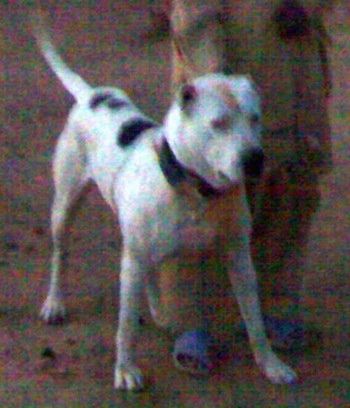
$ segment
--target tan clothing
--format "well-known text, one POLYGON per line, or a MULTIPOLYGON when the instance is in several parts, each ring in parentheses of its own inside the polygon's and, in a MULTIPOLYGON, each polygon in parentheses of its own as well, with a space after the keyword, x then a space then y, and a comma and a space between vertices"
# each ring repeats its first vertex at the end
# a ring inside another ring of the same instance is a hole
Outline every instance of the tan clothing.
MULTIPOLYGON (((191 58, 200 74, 223 70, 228 73, 249 73, 261 89, 263 105, 264 124, 266 131, 264 137, 264 150, 269 159, 268 168, 276 168, 286 160, 309 156, 320 171, 325 171, 329 167, 331 154, 326 96, 329 91, 329 77, 324 75, 327 68, 325 52, 326 36, 322 21, 323 2, 314 0, 301 2, 307 15, 305 21, 298 15, 299 20, 303 21, 302 31, 288 37, 280 32, 290 23, 285 19, 292 18, 289 11, 284 12, 283 4, 292 2, 279 0, 204 1, 176 0, 173 4, 172 20, 174 33, 178 38, 187 55, 191 58), (299 127, 299 137, 290 137, 289 132, 295 132, 295 126, 299 127)), ((175 83, 178 79, 175 56, 173 79, 175 83)))
MULTIPOLYGON (((322 21, 322 14, 325 8, 323 0, 292 1, 272 0, 211 1, 174 0, 172 15, 173 31, 185 53, 192 61, 200 74, 216 71, 251 74, 261 90, 263 105, 264 127, 263 143, 267 161, 267 168, 259 187, 248 186, 249 195, 254 213, 252 244, 252 253, 257 270, 263 308, 277 315, 297 313, 302 279, 302 262, 312 215, 316 210, 319 202, 318 175, 327 171, 331 163, 330 129, 327 114, 327 98, 330 86, 326 50, 326 36, 322 21)), ((163 316, 165 322, 177 328, 192 328, 199 316, 198 303, 204 308, 204 313, 217 332, 226 335, 230 332, 230 323, 237 318, 237 313, 229 313, 235 306, 221 262, 218 247, 218 254, 211 253, 204 259, 174 260, 163 266, 163 277, 164 301, 166 312, 163 316)), ((173 79, 175 85, 179 80, 178 62, 174 54, 173 79)))

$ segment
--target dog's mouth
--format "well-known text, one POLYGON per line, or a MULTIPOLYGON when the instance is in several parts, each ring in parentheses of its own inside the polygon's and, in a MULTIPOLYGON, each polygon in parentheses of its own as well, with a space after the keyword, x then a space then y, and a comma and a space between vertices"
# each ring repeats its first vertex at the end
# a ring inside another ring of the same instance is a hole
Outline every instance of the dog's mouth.
POLYGON ((218 178, 220 179, 220 183, 225 184, 232 184, 232 182, 226 174, 221 171, 219 171, 218 174, 218 178))
POLYGON ((217 198, 232 192, 232 190, 238 187, 240 183, 236 183, 231 180, 223 173, 217 173, 215 179, 208 179, 200 177, 198 174, 191 171, 188 171, 189 176, 196 186, 199 192, 205 197, 217 198))
POLYGON ((223 172, 219 170, 219 171, 209 177, 204 177, 192 170, 184 166, 177 160, 166 139, 164 139, 160 148, 159 159, 160 166, 165 177, 170 185, 174 187, 185 180, 190 181, 203 197, 210 198, 215 198, 228 193, 240 186, 241 182, 233 180, 223 172))
POLYGON ((218 193, 222 195, 229 194, 240 187, 242 183, 239 182, 239 180, 234 180, 221 171, 220 170, 217 174, 217 183, 215 183, 215 188, 218 193))
POLYGON ((226 190, 231 188, 240 184, 237 180, 234 180, 232 179, 223 172, 219 170, 217 174, 220 185, 218 188, 219 189, 226 190))

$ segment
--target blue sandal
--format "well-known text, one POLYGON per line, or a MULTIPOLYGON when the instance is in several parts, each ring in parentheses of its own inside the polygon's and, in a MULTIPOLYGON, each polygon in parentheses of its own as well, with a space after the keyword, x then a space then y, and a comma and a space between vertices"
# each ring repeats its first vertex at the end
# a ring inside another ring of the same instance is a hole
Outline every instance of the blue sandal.
MULTIPOLYGON (((273 348, 282 351, 301 351, 314 345, 320 340, 321 336, 320 332, 312 329, 306 330, 301 321, 283 319, 265 315, 263 315, 263 319, 267 334, 273 348)), ((238 325, 236 334, 240 335, 247 336, 245 325, 243 321, 238 325)))
MULTIPOLYGON (((228 355, 228 348, 224 346, 215 346, 213 337, 206 330, 195 330, 186 332, 175 341, 173 356, 174 363, 177 368, 190 374, 204 376, 209 374, 215 367, 218 362, 228 355)), ((305 330, 301 322, 282 319, 264 315, 263 318, 266 329, 273 348, 283 351, 301 351, 314 345, 319 342, 321 338, 321 334, 315 330, 305 330)), ((246 337, 247 335, 244 322, 243 321, 237 326, 236 335, 246 337)))
POLYGON ((173 354, 173 360, 176 367, 181 370, 194 375, 204 376, 209 375, 218 364, 221 361, 228 357, 230 349, 227 344, 217 344, 212 336, 208 331, 197 329, 198 330, 188 331, 181 335, 175 342, 173 354))

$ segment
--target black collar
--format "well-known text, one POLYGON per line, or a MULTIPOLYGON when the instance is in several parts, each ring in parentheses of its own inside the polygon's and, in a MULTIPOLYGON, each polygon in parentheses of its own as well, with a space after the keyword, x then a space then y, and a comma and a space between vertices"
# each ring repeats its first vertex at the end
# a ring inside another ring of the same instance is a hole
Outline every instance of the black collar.
POLYGON ((162 143, 160 150, 159 159, 160 167, 167 181, 170 185, 174 187, 178 186, 181 182, 188 181, 192 182, 195 186, 201 195, 206 198, 216 198, 224 194, 223 192, 216 189, 205 180, 201 177, 195 173, 187 169, 177 160, 166 139, 164 137, 162 143))

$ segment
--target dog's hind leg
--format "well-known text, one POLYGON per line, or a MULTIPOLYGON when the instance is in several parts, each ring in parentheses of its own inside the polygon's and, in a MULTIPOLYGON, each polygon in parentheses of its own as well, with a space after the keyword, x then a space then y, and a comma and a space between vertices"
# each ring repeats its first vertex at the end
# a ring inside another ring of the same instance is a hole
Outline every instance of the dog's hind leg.
POLYGON ((68 126, 63 132, 58 142, 54 158, 53 168, 55 193, 51 211, 51 227, 53 246, 53 250, 51 262, 51 272, 49 290, 48 294, 41 311, 40 315, 45 322, 53 324, 62 322, 65 315, 65 311, 62 299, 60 284, 60 276, 63 268, 64 258, 64 247, 67 229, 67 224, 68 218, 88 181, 86 166, 86 159, 78 140, 72 136, 68 126))

